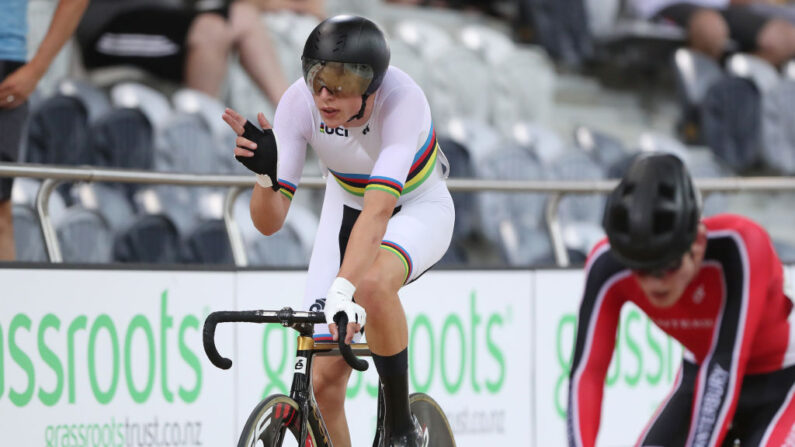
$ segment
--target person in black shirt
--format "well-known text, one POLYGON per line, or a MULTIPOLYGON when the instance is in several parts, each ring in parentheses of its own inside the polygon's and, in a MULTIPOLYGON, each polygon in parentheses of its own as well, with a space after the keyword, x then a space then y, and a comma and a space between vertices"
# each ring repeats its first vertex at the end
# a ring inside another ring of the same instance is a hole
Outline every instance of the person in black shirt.
POLYGON ((275 105, 288 85, 271 40, 260 19, 259 8, 251 2, 222 0, 210 1, 197 1, 193 6, 184 4, 179 0, 92 0, 77 31, 84 66, 89 69, 118 65, 133 65, 161 78, 185 85, 213 96, 218 96, 226 73, 228 55, 234 48, 239 52, 241 65, 270 101, 275 105))

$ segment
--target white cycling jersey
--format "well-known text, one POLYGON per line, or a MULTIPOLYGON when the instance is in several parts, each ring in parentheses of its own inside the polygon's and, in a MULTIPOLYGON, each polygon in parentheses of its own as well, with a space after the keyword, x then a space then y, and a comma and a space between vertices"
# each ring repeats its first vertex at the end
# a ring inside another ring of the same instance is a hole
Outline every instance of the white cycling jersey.
POLYGON ((360 206, 366 189, 374 188, 386 191, 398 197, 398 206, 444 178, 447 163, 437 144, 429 106, 422 90, 408 75, 394 67, 389 67, 380 88, 376 91, 372 115, 364 126, 328 128, 322 120, 312 98, 312 94, 302 79, 295 82, 285 93, 279 103, 274 120, 274 131, 277 137, 279 158, 278 174, 281 191, 291 199, 304 166, 307 144, 311 145, 327 171, 349 195, 349 199, 360 206))
MULTIPOLYGON (((373 188, 388 192, 398 197, 396 208, 387 225, 381 248, 397 256, 404 265, 406 283, 413 281, 442 258, 451 242, 454 220, 453 202, 444 181, 448 169, 447 162, 437 143, 428 103, 420 87, 405 73, 394 67, 389 67, 382 84, 376 92, 372 114, 367 123, 359 127, 328 128, 321 119, 310 92, 303 79, 296 81, 284 94, 277 108, 273 124, 278 146, 278 180, 281 192, 292 199, 302 172, 308 144, 315 151, 328 174, 322 212, 309 266, 304 308, 315 312, 323 309, 327 290, 339 271, 353 225, 362 208, 364 192, 373 188)), ((325 325, 315 325, 315 339, 331 340, 325 325)))

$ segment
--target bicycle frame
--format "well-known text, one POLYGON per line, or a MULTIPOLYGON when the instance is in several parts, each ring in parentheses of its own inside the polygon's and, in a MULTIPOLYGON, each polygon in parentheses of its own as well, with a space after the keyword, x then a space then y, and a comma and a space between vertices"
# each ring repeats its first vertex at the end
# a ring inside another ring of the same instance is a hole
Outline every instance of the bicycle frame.
MULTIPOLYGON (((313 324, 326 322, 323 312, 305 312, 295 311, 290 308, 284 308, 279 311, 226 311, 214 312, 207 317, 203 331, 203 341, 205 352, 212 363, 220 369, 230 369, 233 361, 220 355, 214 341, 215 330, 218 323, 230 322, 277 323, 295 330, 299 333, 290 396, 300 406, 301 430, 300 435, 301 445, 304 445, 307 437, 306 422, 308 415, 313 414, 320 426, 325 446, 331 446, 329 435, 314 398, 311 374, 314 356, 343 356, 348 363, 364 362, 350 365, 359 370, 367 369, 367 363, 356 356, 371 356, 368 346, 362 343, 344 344, 345 333, 341 331, 338 343, 315 343, 313 336, 313 324)), ((383 398, 379 385, 378 406, 378 421, 382 420, 384 408, 383 398)), ((382 435, 383 429, 380 425, 377 429, 376 440, 382 435)), ((345 324, 341 322, 340 327, 344 328, 345 324)))

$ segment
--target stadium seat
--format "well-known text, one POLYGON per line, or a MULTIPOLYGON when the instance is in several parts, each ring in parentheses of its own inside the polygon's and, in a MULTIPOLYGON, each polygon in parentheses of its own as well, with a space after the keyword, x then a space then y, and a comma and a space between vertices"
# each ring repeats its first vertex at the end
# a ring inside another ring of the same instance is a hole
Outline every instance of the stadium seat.
MULTIPOLYGON (((155 150, 154 167, 157 171, 202 174, 217 172, 217 166, 218 152, 212 134, 199 115, 180 113, 171 116, 163 125, 155 138, 155 150)), ((230 160, 234 161, 233 157, 229 155, 230 160)))
MULTIPOLYGON (((452 197, 454 204, 456 216, 454 230, 454 238, 459 238, 461 239, 469 237, 480 231, 479 217, 477 213, 475 194, 467 192, 452 192, 452 197)), ((438 144, 446 156, 450 163, 450 177, 466 179, 476 177, 468 149, 463 145, 449 138, 441 136, 437 138, 438 144)))
MULTIPOLYGON (((220 173, 219 150, 207 126, 198 114, 179 113, 172 116, 159 130, 156 137, 155 169, 159 171, 198 174, 220 173)), ((206 187, 189 187, 173 185, 157 185, 152 188, 160 204, 157 212, 161 212, 173 220, 181 234, 189 235, 198 230, 199 220, 203 218, 221 218, 222 206, 217 207, 217 211, 203 216, 208 200, 224 192, 218 188, 206 187)), ((239 165, 231 154, 231 148, 226 148, 230 152, 227 158, 233 163, 239 165)), ((236 173, 243 174, 239 169, 236 173)), ((233 165, 227 165, 229 170, 233 165)))
POLYGON ((627 156, 628 151, 622 142, 616 138, 605 133, 597 131, 587 126, 577 126, 574 131, 574 141, 577 147, 588 154, 606 171, 611 166, 623 159, 627 156))
POLYGON ((433 88, 431 81, 429 72, 431 68, 428 65, 422 58, 418 57, 417 53, 406 43, 399 39, 393 39, 390 43, 390 64, 397 67, 405 72, 425 91, 429 91, 433 88))
POLYGON ((73 196, 73 201, 85 208, 97 211, 107 222, 114 233, 120 232, 128 227, 135 217, 135 210, 133 205, 126 193, 124 188, 119 184, 101 183, 82 183, 74 186, 70 191, 73 196))
POLYGON ((425 93, 430 104, 433 116, 436 121, 445 121, 454 116, 463 116, 479 121, 489 121, 491 117, 490 103, 492 86, 492 78, 486 66, 471 52, 459 46, 452 46, 445 51, 425 61, 435 67, 430 72, 431 84, 433 88, 425 93))
POLYGON ((153 143, 153 128, 149 121, 141 111, 131 108, 116 108, 90 125, 90 145, 97 165, 108 167, 147 170, 152 169, 154 156, 153 143))
POLYGON ((77 165, 92 164, 94 160, 93 154, 88 148, 89 135, 88 126, 88 114, 85 108, 77 98, 57 94, 43 100, 31 111, 26 145, 27 149, 26 161, 32 163, 63 165, 77 165))
POLYGON ((198 223, 192 232, 185 237, 182 243, 181 253, 184 261, 191 264, 203 264, 234 265, 234 260, 231 247, 230 242, 224 221, 219 219, 207 219, 198 223))
POLYGON ((546 164, 551 164, 555 159, 563 154, 568 150, 567 145, 563 140, 556 132, 538 124, 530 122, 518 122, 513 125, 511 135, 514 141, 520 145, 530 148, 541 163, 546 164))
POLYGON ((476 24, 470 24, 461 29, 458 33, 457 37, 459 42, 463 44, 466 48, 475 53, 484 62, 492 66, 496 66, 500 65, 505 61, 513 58, 514 53, 516 50, 515 45, 509 36, 492 27, 476 24))
POLYGON ((762 134, 761 155, 764 166, 771 172, 787 175, 795 175, 795 115, 792 102, 795 101, 795 80, 785 79, 767 93, 762 99, 762 134))
POLYGON ((791 263, 795 262, 795 244, 788 242, 780 240, 774 238, 773 243, 775 250, 782 262, 787 263, 791 263))
POLYGON ((489 120, 503 135, 511 135, 514 124, 524 122, 548 123, 551 118, 554 108, 556 84, 556 76, 554 66, 549 58, 541 52, 525 47, 513 49, 509 56, 490 66, 491 90, 489 94, 490 100, 490 114, 489 120))
POLYGON ((401 40, 409 46, 414 51, 416 55, 424 60, 429 61, 434 59, 448 51, 453 47, 453 38, 448 33, 438 26, 429 22, 418 20, 407 19, 402 20, 395 24, 392 39, 397 39, 401 40))
POLYGON ((750 54, 740 53, 731 56, 726 63, 727 71, 733 75, 751 80, 759 90, 763 94, 775 88, 782 79, 776 68, 772 65, 759 57, 750 54))
MULTIPOLYGON (((707 148, 695 148, 691 147, 688 150, 687 166, 693 178, 718 178, 731 177, 734 175, 730 168, 724 164, 716 157, 714 153, 707 148)), ((712 193, 704 197, 702 215, 709 216, 720 213, 729 211, 729 195, 722 193, 712 193)))
POLYGON ((795 60, 792 60, 786 63, 783 71, 784 75, 787 79, 795 81, 795 60))
POLYGON ((58 84, 58 91, 61 95, 73 97, 79 100, 86 110, 89 122, 95 121, 110 111, 111 107, 110 101, 107 95, 99 88, 85 81, 77 79, 65 79, 58 84))
POLYGON ((290 226, 298 238, 305 261, 308 262, 314 243, 319 221, 318 217, 313 211, 299 203, 293 203, 291 206, 285 221, 285 226, 290 226))
POLYGON ((16 255, 17 261, 30 262, 48 262, 48 257, 39 220, 35 210, 31 206, 15 203, 12 207, 12 211, 14 230, 14 236, 16 255))
POLYGON ((153 129, 157 129, 168 121, 168 118, 174 113, 167 97, 159 91, 153 88, 139 83, 129 82, 124 82, 113 86, 110 90, 110 96, 112 105, 117 108, 132 109, 138 110, 146 117, 153 129))
POLYGON ((11 199, 13 203, 27 205, 32 207, 35 206, 35 201, 41 182, 39 179, 28 178, 24 177, 19 177, 14 180, 11 194, 11 199))
POLYGON ((180 234, 188 234, 192 232, 201 218, 200 207, 202 203, 202 195, 197 192, 197 188, 171 185, 152 185, 150 186, 143 186, 133 194, 132 200, 138 212, 149 214, 162 214, 168 217, 176 227, 180 234))
MULTIPOLYGON (((575 148, 567 151, 555 158, 550 164, 552 177, 557 180, 568 181, 601 180, 605 178, 605 170, 599 165, 584 151, 575 148)), ((559 206, 559 217, 564 226, 573 222, 586 222, 597 223, 601 222, 604 200, 602 196, 584 195, 570 195, 563 198, 559 206)))
POLYGON ((238 174, 244 174, 250 172, 231 156, 231 150, 234 146, 236 135, 232 129, 221 119, 225 106, 217 99, 198 91, 190 89, 181 89, 172 96, 175 110, 179 113, 190 114, 199 116, 211 134, 213 142, 213 151, 215 155, 215 162, 216 166, 212 171, 217 173, 238 174))
POLYGON ((469 256, 463 243, 454 236, 448 249, 437 265, 449 267, 459 267, 467 265, 469 261, 469 256))
POLYGON ((654 131, 646 131, 639 136, 638 143, 638 148, 644 152, 660 152, 669 153, 675 155, 687 164, 689 161, 689 153, 686 146, 672 136, 654 131))
POLYGON ((584 4, 587 12, 588 19, 588 23, 590 30, 597 39, 603 36, 609 36, 614 30, 616 24, 619 19, 622 8, 622 0, 585 0, 584 4))
POLYGON ((693 106, 700 104, 710 86, 720 79, 725 76, 725 72, 714 60, 699 52, 686 48, 678 48, 674 54, 674 67, 680 93, 686 105, 693 106))
MULTIPOLYGON (((506 193, 484 192, 479 196, 480 219, 485 236, 500 246, 507 261, 512 265, 530 265, 538 262, 545 263, 551 258, 551 244, 544 223, 546 198, 544 194, 528 193, 506 193)), ((546 166, 536 158, 531 149, 517 145, 505 145, 494 151, 476 165, 476 172, 479 178, 509 180, 549 180, 546 166)))
MULTIPOLYGON (((262 112, 270 120, 272 120, 275 112, 275 105, 268 100, 245 72, 237 60, 231 60, 227 74, 228 100, 229 107, 235 110, 253 122, 256 122, 256 117, 257 113, 262 112)), ((298 78, 292 78, 291 82, 298 78)))
POLYGON ((180 262, 180 237, 176 227, 167 216, 160 214, 143 214, 136 217, 125 230, 116 235, 113 247, 113 258, 114 262, 129 263, 172 264, 180 262))
POLYGON ((61 217, 54 219, 54 226, 60 246, 63 261, 67 263, 106 263, 111 260, 112 246, 112 233, 108 224, 102 216, 95 211, 86 209, 79 206, 73 206, 66 209, 61 217))
MULTIPOLYGON (((249 265, 254 266, 281 267, 304 267, 308 265, 309 258, 311 251, 311 246, 304 246, 301 238, 305 231, 296 229, 292 222, 286 222, 282 228, 271 236, 265 236, 256 229, 251 221, 248 204, 248 198, 242 194, 234 204, 234 216, 243 240, 249 265)), ((288 219, 294 211, 291 204, 291 209, 288 214, 288 219)))
POLYGON ((467 148, 471 156, 472 163, 477 164, 500 146, 504 142, 503 138, 497 130, 486 122, 474 120, 459 116, 455 116, 447 121, 435 120, 437 136, 445 136, 467 148))
MULTIPOLYGON (((262 15, 261 18, 270 34, 273 40, 274 48, 278 55, 284 72, 289 82, 292 82, 302 76, 301 62, 299 57, 302 52, 304 41, 297 45, 295 39, 295 34, 299 33, 293 29, 302 26, 298 24, 298 14, 287 10, 273 11, 262 15)), ((311 29, 305 33, 304 40, 311 30, 311 29)))

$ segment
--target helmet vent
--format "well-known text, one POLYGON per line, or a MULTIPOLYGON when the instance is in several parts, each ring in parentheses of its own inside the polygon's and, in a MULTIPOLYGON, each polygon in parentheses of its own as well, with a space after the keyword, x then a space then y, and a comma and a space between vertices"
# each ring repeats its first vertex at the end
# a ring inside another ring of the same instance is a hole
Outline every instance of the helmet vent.
POLYGON ((627 183, 624 188, 622 194, 623 192, 623 197, 627 197, 631 195, 634 191, 635 187, 634 183, 627 183))
POLYGON ((628 211, 626 207, 617 207, 614 208, 611 221, 616 232, 621 233, 629 233, 629 218, 628 211))
POLYGON ((656 235, 667 233, 673 231, 675 215, 672 211, 661 211, 659 210, 654 213, 653 230, 654 234, 658 234, 656 235))
POLYGON ((347 38, 347 34, 341 34, 335 44, 335 49, 334 47, 333 52, 335 52, 342 51, 345 47, 346 42, 347 38))
POLYGON ((658 195, 666 199, 673 201, 675 198, 675 189, 672 185, 664 183, 660 183, 658 186, 658 195))

